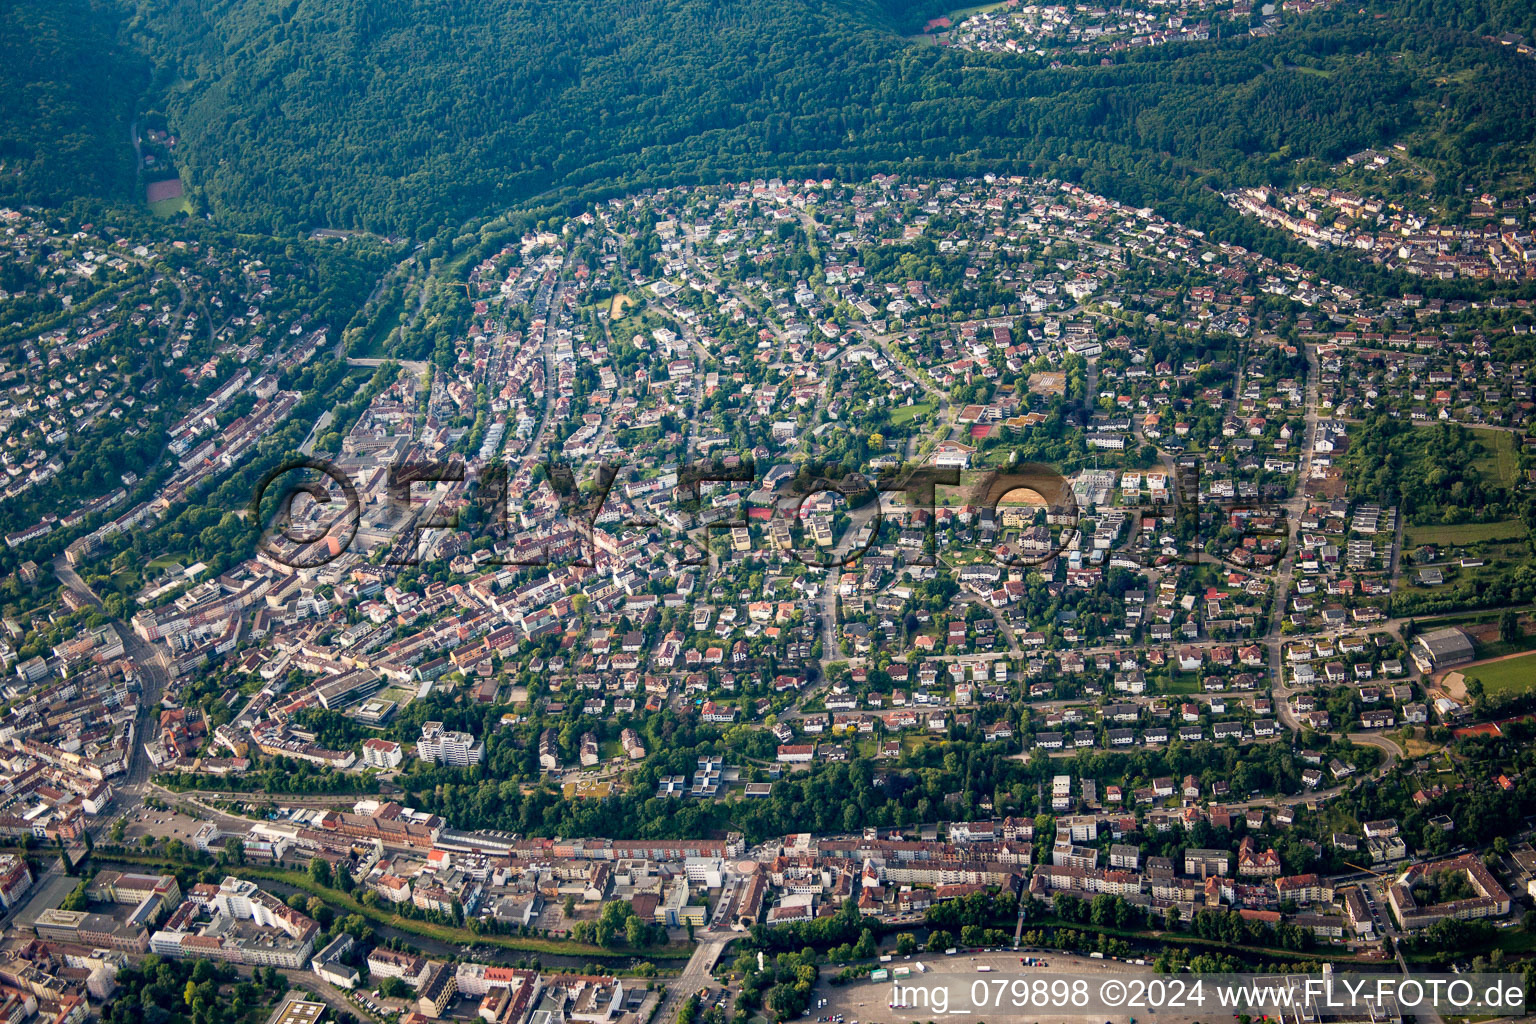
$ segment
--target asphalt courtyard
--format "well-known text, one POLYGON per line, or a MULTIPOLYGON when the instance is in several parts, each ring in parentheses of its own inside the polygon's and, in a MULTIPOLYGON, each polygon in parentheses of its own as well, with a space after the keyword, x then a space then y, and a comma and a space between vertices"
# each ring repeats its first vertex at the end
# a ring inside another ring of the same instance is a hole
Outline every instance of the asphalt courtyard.
POLYGON ((1034 981, 1066 975, 1084 975, 1096 994, 1101 979, 1193 981, 1193 975, 1157 976, 1150 965, 1049 952, 964 952, 953 955, 919 953, 879 965, 888 971, 905 966, 911 973, 877 982, 863 980, 836 987, 824 980, 818 984, 808 1016, 799 1019, 808 1024, 841 1015, 845 1024, 906 1024, 913 1021, 935 1021, 950 1017, 973 1021, 1016 1021, 1031 1024, 1099 1024, 1187 1024, 1229 1021, 1233 1014, 1214 1005, 1215 999, 1206 998, 1204 1005, 1186 1005, 1183 1009, 1142 1007, 1123 1009, 1119 1012, 1087 1012, 1058 1004, 1054 996, 1035 997, 1034 981), (892 1007, 895 984, 906 990, 904 1007, 892 1007), (1046 961, 1047 967, 1025 967, 1019 962, 1023 955, 1046 961), (1026 1006, 1013 1005, 1021 993, 1026 1006), (920 962, 928 969, 920 972, 915 965, 920 962), (1028 987, 1016 987, 1015 981, 1024 981, 1028 987))

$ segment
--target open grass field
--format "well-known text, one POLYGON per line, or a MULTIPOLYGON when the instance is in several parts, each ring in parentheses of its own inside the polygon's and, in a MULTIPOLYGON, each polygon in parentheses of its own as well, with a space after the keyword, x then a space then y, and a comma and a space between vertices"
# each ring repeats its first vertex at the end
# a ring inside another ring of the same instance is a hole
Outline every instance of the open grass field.
POLYGON ((1158 686, 1158 692, 1172 694, 1193 694, 1200 692, 1200 677, 1195 673, 1184 673, 1174 672, 1165 684, 1158 686))
POLYGON ((1507 487, 1514 485, 1518 472, 1518 463, 1515 446, 1515 436, 1512 431, 1473 428, 1472 432, 1487 455, 1476 460, 1475 465, 1485 478, 1507 487))
POLYGON ((962 7, 950 11, 947 15, 953 23, 957 24, 966 17, 981 13, 989 13, 1001 11, 1007 8, 1007 4, 1003 2, 986 3, 962 7))
POLYGON ((185 213, 191 213, 192 208, 185 197, 179 195, 174 197, 153 202, 149 204, 149 208, 153 215, 160 218, 170 218, 185 213))
POLYGON ((1526 537, 1523 533, 1518 539, 1499 542, 1487 542, 1478 549, 1478 554, 1489 562, 1489 567, 1505 568, 1525 561, 1529 554, 1529 548, 1526 537))
POLYGON ((1536 688, 1536 652, 1485 663, 1463 666, 1461 672, 1468 679, 1480 680, 1488 697, 1522 694, 1536 688))
POLYGON ((386 358, 389 354, 389 343, 402 324, 404 309, 403 302, 393 301, 385 308, 379 311, 371 330, 364 342, 348 354, 360 358, 386 358))
POLYGON ((1405 531, 1405 546, 1410 549, 1426 544, 1442 546, 1458 546, 1492 541, 1521 540, 1526 537, 1526 528, 1520 520, 1511 519, 1496 522, 1410 527, 1405 531))
POLYGON ((910 406, 899 406, 891 414, 891 426, 901 426, 929 413, 933 407, 931 403, 917 403, 910 406))
MULTIPOLYGON (((943 737, 926 732, 907 731, 898 736, 887 736, 883 739, 896 739, 900 741, 903 754, 908 754, 930 745, 943 742, 943 737)), ((882 740, 853 734, 843 737, 844 742, 849 743, 860 757, 873 759, 878 755, 882 740)))
POLYGON ((665 322, 657 318, 647 318, 645 310, 641 309, 636 313, 626 313, 611 322, 610 331, 614 340, 627 342, 636 334, 642 334, 648 337, 652 327, 661 325, 665 322))

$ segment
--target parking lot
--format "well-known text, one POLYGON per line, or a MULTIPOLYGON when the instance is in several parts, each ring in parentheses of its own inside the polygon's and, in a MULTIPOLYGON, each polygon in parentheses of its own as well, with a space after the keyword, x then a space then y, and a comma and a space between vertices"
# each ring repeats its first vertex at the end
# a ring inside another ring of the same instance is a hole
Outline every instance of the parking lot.
POLYGON ((809 1024, 906 1024, 911 1021, 963 1016, 969 1019, 1019 1021, 1031 1024, 1082 1024, 1088 1020, 1113 1024, 1192 1024, 1196 1021, 1218 1021, 1229 1018, 1230 1012, 1214 1008, 1211 1003, 1183 1011, 1139 1009, 1127 1012, 1086 1014, 1080 1011, 1063 1012, 993 1005, 977 1010, 970 1002, 973 986, 982 981, 988 993, 996 992, 1002 982, 1063 974, 1148 979, 1155 977, 1150 963, 1144 964, 1043 951, 968 951, 949 956, 942 953, 916 953, 908 957, 897 956, 880 966, 888 970, 905 966, 911 973, 877 982, 863 981, 835 987, 823 980, 816 988, 810 1013, 801 1019, 809 1024), (903 1008, 892 1007, 893 984, 930 991, 941 986, 949 992, 942 1010, 936 1005, 918 1005, 915 997, 903 1008), (1045 960, 1045 968, 1021 966, 1021 955, 1045 960), (915 964, 922 963, 928 970, 919 972, 915 964))
POLYGON ((205 822, 188 815, 168 810, 155 810, 145 806, 137 806, 124 815, 125 827, 125 842, 131 845, 140 844, 142 837, 149 836, 156 844, 175 839, 191 844, 195 835, 205 822))

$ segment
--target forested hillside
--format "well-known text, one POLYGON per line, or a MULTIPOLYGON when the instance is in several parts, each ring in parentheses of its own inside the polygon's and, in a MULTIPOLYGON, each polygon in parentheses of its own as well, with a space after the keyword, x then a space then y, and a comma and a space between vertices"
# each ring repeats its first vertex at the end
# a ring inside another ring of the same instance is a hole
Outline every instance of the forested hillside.
POLYGON ((117 9, 91 0, 8 0, 0 17, 0 172, 0 201, 59 202, 79 195, 125 197, 135 177, 128 129, 135 101, 144 83, 143 64, 118 46, 117 9))
POLYGON ((881 115, 870 110, 871 91, 896 37, 865 28, 841 9, 817 10, 796 0, 558 0, 492 0, 467 6, 428 0, 217 0, 142 0, 135 33, 147 50, 167 57, 158 84, 176 93, 168 107, 183 134, 189 178, 220 208, 267 226, 289 219, 391 230, 414 229, 426 218, 467 214, 564 185, 593 181, 630 182, 683 173, 704 176, 837 152, 881 115))
POLYGON ((905 168, 954 172, 995 169, 1069 174, 1124 198, 1163 204, 1168 213, 1231 223, 1205 185, 1283 179, 1301 156, 1332 159, 1416 125, 1452 89, 1483 108, 1457 130, 1479 132, 1484 150, 1526 110, 1536 64, 1465 35, 1343 13, 1320 16, 1275 38, 1144 50, 1112 66, 1046 68, 1022 58, 953 52, 910 44, 894 29, 920 7, 805 0, 488 0, 470 6, 427 0, 139 0, 134 39, 161 61, 155 85, 184 140, 180 158, 211 209, 255 228, 300 223, 411 233, 558 190, 563 198, 589 186, 611 191, 649 183, 779 173, 845 174, 905 168), (1468 71, 1473 63, 1507 84, 1498 94, 1432 84, 1432 74, 1468 71))
MULTIPOLYGON (((861 175, 877 171, 965 174, 987 170, 1058 175, 1256 245, 1267 235, 1226 208, 1211 190, 1238 184, 1279 184, 1306 171, 1305 158, 1328 161, 1415 130, 1431 140, 1437 189, 1457 195, 1530 167, 1536 103, 1536 62, 1484 38, 1490 25, 1519 21, 1509 4, 1484 12, 1491 0, 1420 0, 1406 19, 1379 10, 1339 9, 1291 22, 1275 37, 1148 48, 1055 69, 1027 56, 956 52, 911 42, 900 33, 943 5, 922 0, 521 0, 99 0, 119 4, 128 22, 119 40, 155 69, 138 109, 164 111, 181 141, 176 154, 195 205, 238 227, 268 231, 327 226, 420 235, 532 199, 556 203, 654 184, 773 175, 861 175)), ((34 165, 60 147, 97 147, 100 160, 50 160, 65 169, 43 191, 108 191, 120 187, 127 148, 113 146, 127 93, 98 88, 117 63, 80 67, 79 46, 112 51, 88 19, 85 33, 61 36, 46 27, 22 34, 77 51, 17 65, 76 112, 30 123, 13 137, 52 140, 53 148, 26 151, 34 165)), ((43 0, 22 0, 25 11, 49 11, 43 0)), ((88 0, 60 0, 60 11, 88 0)))
POLYGON ((1536 7, 1527 0, 1374 0, 1374 9, 1413 20, 1421 24, 1495 37, 1511 34, 1522 35, 1529 41, 1536 41, 1536 7))

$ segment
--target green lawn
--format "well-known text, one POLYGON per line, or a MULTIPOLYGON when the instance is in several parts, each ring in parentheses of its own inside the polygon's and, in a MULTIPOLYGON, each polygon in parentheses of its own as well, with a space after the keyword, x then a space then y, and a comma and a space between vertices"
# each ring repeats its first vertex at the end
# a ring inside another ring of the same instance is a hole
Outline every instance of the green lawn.
POLYGON ((926 732, 918 732, 906 731, 900 737, 904 753, 912 753, 926 746, 943 742, 943 737, 937 734, 926 732))
POLYGON ((1409 527, 1405 534, 1405 547, 1410 550, 1424 544, 1444 546, 1458 546, 1490 541, 1519 540, 1526 536, 1525 525, 1519 520, 1511 519, 1489 523, 1475 523, 1447 525, 1409 527))
POLYGON ((892 413, 890 420, 892 426, 900 426, 929 413, 933 407, 931 403, 917 403, 910 406, 899 406, 892 413))
MULTIPOLYGON (((1448 626, 1464 626, 1498 621, 1503 609, 1493 612, 1449 613, 1414 617, 1421 628, 1440 628, 1448 626)), ((1512 610, 1528 615, 1536 615, 1536 606, 1523 606, 1512 610)))
POLYGON ((1169 694, 1194 694, 1200 692, 1200 676, 1195 673, 1173 673, 1170 679, 1165 683, 1157 687, 1157 692, 1169 694))
POLYGON ((369 336, 367 342, 349 355, 359 358, 380 358, 388 356, 387 343, 402 323, 404 309, 403 304, 397 301, 378 313, 373 331, 369 336))
POLYGON ((952 11, 947 14, 953 24, 957 24, 963 19, 975 14, 986 12, 996 12, 1006 8, 1006 3, 997 2, 995 3, 986 3, 959 8, 952 11))
POLYGON ((1483 665, 1469 666, 1463 671, 1468 680, 1477 679, 1482 682, 1489 697, 1522 694, 1536 687, 1536 652, 1483 665))
POLYGON ((1501 486, 1508 487, 1514 485, 1518 472, 1518 461, 1515 448, 1515 437, 1512 431, 1473 428, 1472 432, 1487 455, 1476 460, 1474 464, 1487 479, 1498 482, 1501 486))
POLYGON ((185 196, 179 196, 163 200, 148 204, 151 211, 156 217, 169 218, 184 213, 191 213, 191 207, 185 196))

